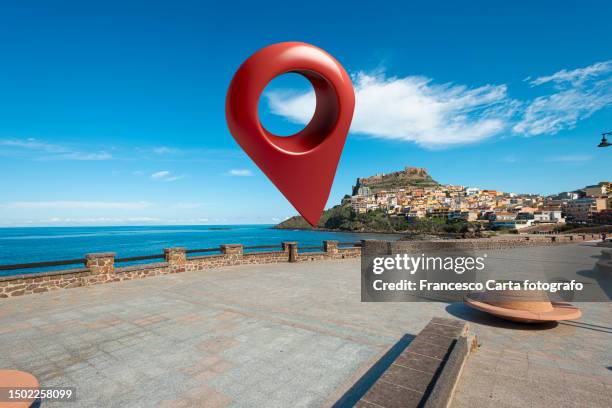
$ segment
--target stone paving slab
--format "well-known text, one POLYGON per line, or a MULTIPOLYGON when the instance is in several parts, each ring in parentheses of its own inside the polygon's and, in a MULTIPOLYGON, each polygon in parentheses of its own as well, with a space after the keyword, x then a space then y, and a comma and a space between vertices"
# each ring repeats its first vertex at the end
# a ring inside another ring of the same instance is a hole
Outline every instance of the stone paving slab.
MULTIPOLYGON (((235 266, 54 292, 0 301, 0 367, 24 370, 36 375, 43 386, 77 386, 77 400, 71 407, 309 407, 330 406, 404 334, 417 334, 432 317, 448 317, 468 320, 482 343, 481 349, 469 359, 457 391, 455 406, 606 406, 612 406, 612 344, 611 323, 612 309, 608 303, 582 303, 584 315, 581 320, 537 329, 505 323, 459 304, 431 303, 360 303, 359 259, 290 264, 235 266)), ((572 262, 593 261, 601 249, 584 245, 572 245, 572 262)), ((503 253, 509 263, 521 256, 520 250, 503 253)), ((558 247, 550 247, 546 259, 559 260, 558 247)), ((66 406, 50 402, 43 407, 66 406)))

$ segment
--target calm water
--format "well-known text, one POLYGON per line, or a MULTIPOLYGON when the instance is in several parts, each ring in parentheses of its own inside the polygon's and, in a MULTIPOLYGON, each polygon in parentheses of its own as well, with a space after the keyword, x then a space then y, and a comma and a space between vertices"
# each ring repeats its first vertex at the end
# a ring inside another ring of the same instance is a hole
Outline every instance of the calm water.
MULTIPOLYGON (((0 228, 0 265, 44 261, 82 258, 86 253, 99 252, 116 252, 118 257, 128 257, 140 255, 149 255, 162 252, 164 248, 181 246, 190 249, 216 247, 222 244, 240 243, 246 246, 279 244, 283 241, 295 241, 304 246, 322 245, 323 240, 331 239, 347 242, 354 242, 363 239, 396 239, 394 235, 346 233, 271 229, 271 225, 239 225, 223 226, 150 226, 118 227, 52 227, 30 228, 0 228)), ((34 272, 42 269, 13 271, 0 271, 0 276, 34 272)))

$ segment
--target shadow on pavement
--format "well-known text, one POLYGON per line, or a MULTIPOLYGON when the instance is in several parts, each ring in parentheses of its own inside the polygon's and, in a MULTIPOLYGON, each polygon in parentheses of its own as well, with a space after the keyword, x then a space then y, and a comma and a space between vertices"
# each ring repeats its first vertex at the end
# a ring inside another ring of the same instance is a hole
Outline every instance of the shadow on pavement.
POLYGON ((354 384, 332 407, 335 408, 344 408, 353 407, 395 360, 416 336, 410 334, 406 334, 393 346, 360 378, 354 384))
POLYGON ((557 327, 558 323, 556 322, 550 322, 534 324, 520 323, 507 321, 489 314, 473 309, 461 302, 456 302, 448 305, 445 309, 448 313, 460 319, 477 324, 494 327, 518 330, 547 330, 557 327))
POLYGON ((607 298, 608 302, 612 297, 612 276, 606 272, 599 269, 596 265, 593 269, 577 271, 577 275, 591 279, 593 279, 602 290, 607 298))
POLYGON ((601 326, 578 321, 563 321, 565 322, 560 322, 560 324, 566 325, 578 328, 596 331, 605 333, 612 334, 612 327, 601 326))

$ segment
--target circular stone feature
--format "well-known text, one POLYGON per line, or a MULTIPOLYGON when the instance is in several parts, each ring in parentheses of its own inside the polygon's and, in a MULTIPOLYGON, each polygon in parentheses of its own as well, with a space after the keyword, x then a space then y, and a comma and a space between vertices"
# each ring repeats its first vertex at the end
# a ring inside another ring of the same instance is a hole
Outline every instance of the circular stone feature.
MULTIPOLYGON (((14 370, 0 370, 0 388, 5 389, 39 389, 39 381, 31 374, 26 372, 14 370)), ((0 402, 0 408, 29 408, 34 403, 35 399, 29 400, 21 400, 13 402, 0 402)))
POLYGON ((507 290, 502 291, 488 291, 473 293, 466 296, 464 302, 471 307, 507 320, 525 323, 540 323, 565 320, 574 320, 580 318, 582 314, 581 310, 568 303, 560 302, 551 302, 545 292, 541 291, 507 290))

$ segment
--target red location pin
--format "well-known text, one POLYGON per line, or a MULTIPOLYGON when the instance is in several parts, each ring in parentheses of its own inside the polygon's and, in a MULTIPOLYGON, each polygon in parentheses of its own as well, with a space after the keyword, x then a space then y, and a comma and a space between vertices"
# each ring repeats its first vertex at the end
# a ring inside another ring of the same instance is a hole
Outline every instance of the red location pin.
POLYGON ((256 52, 242 64, 231 81, 226 100, 226 117, 230 131, 238 143, 296 209, 312 226, 316 226, 329 196, 331 187, 354 112, 355 98, 351 80, 341 65, 329 54, 317 47, 302 42, 285 42, 268 46, 256 52), (316 110, 310 122, 302 131, 287 137, 277 136, 266 130, 260 122, 258 111, 259 98, 269 82, 276 77, 286 73, 299 73, 308 79, 314 88, 316 99, 316 110))

